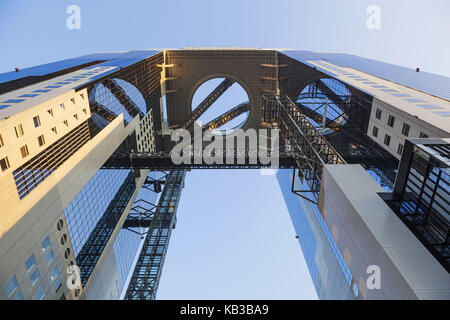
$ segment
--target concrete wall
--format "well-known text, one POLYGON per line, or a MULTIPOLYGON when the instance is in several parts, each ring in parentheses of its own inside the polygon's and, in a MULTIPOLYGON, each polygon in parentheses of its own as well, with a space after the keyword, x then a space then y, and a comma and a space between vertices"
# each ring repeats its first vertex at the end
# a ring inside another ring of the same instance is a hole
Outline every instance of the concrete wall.
POLYGON ((377 192, 385 192, 360 165, 327 165, 324 170, 323 179, 323 202, 321 211, 336 243, 355 279, 362 298, 367 299, 450 299, 450 278, 447 272, 379 196, 377 192), (367 278, 373 273, 367 273, 367 268, 372 265, 379 266, 381 273, 381 284, 380 289, 367 289, 367 278))

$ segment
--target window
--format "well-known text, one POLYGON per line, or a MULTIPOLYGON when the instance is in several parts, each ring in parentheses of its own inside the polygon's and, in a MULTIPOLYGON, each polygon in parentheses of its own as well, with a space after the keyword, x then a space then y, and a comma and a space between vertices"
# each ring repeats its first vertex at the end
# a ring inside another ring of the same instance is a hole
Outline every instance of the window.
POLYGON ((9 162, 7 157, 0 159, 0 164, 2 171, 6 171, 9 167, 9 162))
POLYGON ((4 146, 4 144, 1 134, 0 137, 0 147, 4 146))
POLYGON ((378 120, 381 120, 382 110, 378 108, 377 108, 375 116, 378 120))
POLYGON ((393 127, 395 122, 395 117, 391 115, 389 115, 387 124, 391 127, 393 127))
POLYGON ((50 280, 53 281, 58 277, 58 270, 57 266, 55 266, 50 273, 50 280))
POLYGON ((40 277, 40 275, 38 269, 36 268, 32 274, 31 272, 30 279, 30 280, 32 284, 33 287, 39 279, 40 277))
POLYGON ((22 157, 23 158, 27 157, 29 155, 29 151, 27 145, 25 145, 20 148, 20 149, 22 157))
POLYGON ((16 137, 18 138, 24 135, 24 133, 23 128, 21 124, 19 124, 19 125, 15 127, 15 129, 16 137))
POLYGON ((423 109, 442 109, 441 107, 434 105, 419 105, 417 106, 423 109))
POLYGON ((403 144, 399 143, 398 147, 397 152, 399 155, 402 155, 403 151, 403 146, 404 148, 403 144))
POLYGON ((53 111, 52 109, 48 109, 47 112, 52 116, 54 116, 53 111))
POLYGON ((85 107, 82 111, 85 113, 83 114, 87 114, 87 111, 85 107))
POLYGON ((17 281, 16 276, 13 276, 5 286, 6 292, 8 297, 10 297, 18 287, 18 285, 17 281))
POLYGON ((27 99, 11 99, 7 100, 2 102, 3 103, 19 103, 24 101, 27 99))
POLYGON ((420 132, 420 138, 427 138, 430 137, 426 134, 422 132, 420 132))
POLYGON ((53 260, 54 258, 54 255, 52 249, 50 248, 48 252, 46 254, 46 260, 48 266, 53 260))
POLYGON ((79 115, 75 114, 73 115, 76 120, 78 120, 78 116, 79 115))
POLYGON ((70 248, 66 248, 64 254, 65 259, 68 260, 70 257, 71 252, 70 248))
POLYGON ((55 293, 59 291, 58 290, 61 288, 62 284, 60 276, 59 278, 58 276, 53 285, 53 287, 55 293))
POLYGON ((67 126, 68 126, 68 122, 69 121, 65 120, 62 122, 67 126))
POLYGON ((75 103, 75 99, 73 98, 69 99, 71 100, 74 105, 75 103))
POLYGON ((373 136, 376 137, 378 136, 378 129, 375 125, 373 128, 373 136))
POLYGON ((442 117, 450 117, 450 112, 440 111, 438 112, 433 112, 436 114, 442 117))
POLYGON ((54 134, 57 134, 57 129, 58 128, 54 127, 50 130, 52 130, 54 134))
POLYGON ((23 297, 20 290, 18 290, 16 294, 13 296, 12 300, 23 300, 23 297))
POLYGON ((392 96, 399 97, 411 97, 410 95, 402 93, 395 93, 393 94, 392 95, 392 96))
POLYGON ((61 219, 59 219, 57 223, 57 229, 60 233, 64 225, 64 221, 61 219))
POLYGON ((38 137, 38 140, 39 146, 43 146, 45 143, 44 135, 42 135, 38 137))
POLYGON ((84 101, 85 97, 84 94, 80 94, 80 96, 84 101))
POLYGON ((406 123, 404 123, 402 129, 402 134, 406 136, 410 135, 409 134, 410 126, 406 123))
POLYGON ((44 252, 46 249, 50 247, 50 241, 48 235, 41 243, 41 245, 44 252))
POLYGON ((31 254, 31 256, 26 260, 25 264, 27 272, 29 272, 36 264, 35 259, 33 254, 31 254))
POLYGON ((35 116, 34 118, 33 116, 33 122, 35 127, 39 127, 41 124, 39 116, 35 116))
POLYGON ((44 296, 45 296, 45 292, 43 287, 42 286, 36 291, 35 295, 35 299, 38 300, 43 300, 44 296))
POLYGON ((64 103, 61 103, 59 106, 64 110, 65 110, 65 106, 64 103))
POLYGON ((68 240, 67 234, 64 233, 61 237, 60 240, 61 245, 64 246, 65 246, 66 242, 67 244, 67 238, 68 240))
POLYGON ((384 140, 384 144, 388 146, 390 145, 391 136, 390 138, 390 136, 386 134, 384 140))

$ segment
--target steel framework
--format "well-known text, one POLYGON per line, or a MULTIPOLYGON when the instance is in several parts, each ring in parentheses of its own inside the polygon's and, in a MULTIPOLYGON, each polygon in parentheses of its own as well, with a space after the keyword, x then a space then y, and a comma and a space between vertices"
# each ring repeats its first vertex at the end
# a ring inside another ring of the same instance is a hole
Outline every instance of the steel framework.
POLYGON ((450 272, 450 219, 449 215, 450 201, 450 173, 449 169, 450 159, 450 145, 442 140, 435 139, 427 144, 423 144, 423 140, 406 140, 404 151, 395 185, 394 192, 382 196, 397 215, 428 249, 448 272, 450 272))
POLYGON ((123 89, 117 82, 117 80, 113 79, 106 79, 102 81, 102 83, 105 87, 109 89, 116 99, 126 108, 128 112, 133 118, 138 114, 142 117, 141 118, 145 115, 143 113, 136 104, 127 94, 123 89))
POLYGON ((227 90, 234 82, 226 78, 193 110, 187 121, 183 124, 182 128, 186 129, 190 128, 193 123, 227 90))
POLYGON ((372 102, 370 97, 357 90, 352 90, 337 80, 327 81, 333 78, 327 78, 313 81, 298 94, 294 100, 304 115, 313 120, 318 128, 325 129, 331 129, 324 136, 347 163, 359 163, 367 170, 385 187, 392 191, 398 164, 398 160, 378 145, 366 135, 372 102))
MULTIPOLYGON (((158 204, 151 203, 145 199, 141 198, 134 202, 126 219, 122 227, 122 228, 127 229, 132 232, 136 232, 132 228, 140 228, 140 233, 142 236, 142 228, 147 228, 149 227, 154 214, 158 204)), ((146 177, 145 181, 141 187, 155 193, 161 193, 162 189, 162 184, 164 186, 168 173, 164 171, 162 176, 158 178, 153 178, 150 174, 146 177)))
POLYGON ((312 201, 309 197, 305 196, 304 193, 311 193, 315 201, 312 202, 318 203, 323 165, 328 164, 345 164, 344 160, 301 111, 297 105, 287 96, 264 96, 264 121, 274 124, 279 127, 281 135, 285 143, 287 149, 291 151, 296 163, 301 180, 306 182, 308 189, 293 190, 293 192, 306 199, 312 201))
POLYGON ((211 130, 216 129, 235 118, 244 113, 248 111, 249 111, 249 101, 242 103, 233 108, 212 120, 205 125, 203 127, 204 130, 211 130))
POLYGON ((144 240, 143 246, 135 266, 125 297, 126 300, 152 300, 155 298, 170 237, 171 231, 175 226, 176 218, 176 213, 184 182, 185 170, 173 170, 165 177, 165 184, 144 240))
MULTIPOLYGON (((194 153, 190 154, 190 161, 187 163, 175 164, 172 160, 170 153, 164 152, 118 152, 111 156, 108 161, 104 164, 102 168, 107 169, 127 169, 132 168, 147 169, 161 171, 176 169, 255 169, 272 167, 272 163, 261 163, 261 159, 253 152, 246 149, 244 150, 235 149, 230 153, 226 150, 222 152, 222 163, 208 164, 202 157, 201 162, 197 162, 194 157, 194 153)), ((284 152, 280 150, 279 155, 279 163, 278 168, 294 168, 296 163, 293 157, 293 152, 289 151, 284 152)), ((299 153, 297 157, 303 157, 299 153)), ((269 150, 268 156, 272 155, 269 150)))
MULTIPOLYGON (((318 112, 315 109, 308 108, 304 103, 296 102, 297 105, 304 115, 314 120, 317 124, 323 123, 324 115, 318 112)), ((341 127, 340 123, 336 121, 337 119, 338 118, 332 119, 327 118, 329 117, 325 117, 325 127, 335 129, 337 129, 341 127)), ((346 113, 342 113, 341 116, 342 116, 346 113)), ((318 106, 322 108, 322 105, 318 106)))
POLYGON ((94 100, 90 100, 90 107, 93 113, 97 114, 109 122, 113 121, 117 116, 116 114, 111 111, 102 104, 94 100))

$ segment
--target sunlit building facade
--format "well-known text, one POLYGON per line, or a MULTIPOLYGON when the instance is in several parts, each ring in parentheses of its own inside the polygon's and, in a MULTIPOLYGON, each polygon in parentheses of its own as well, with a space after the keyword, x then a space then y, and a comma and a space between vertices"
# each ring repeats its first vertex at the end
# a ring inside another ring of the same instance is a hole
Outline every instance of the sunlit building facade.
POLYGON ((267 165, 260 163, 226 164, 192 163, 188 165, 173 164, 170 157, 172 129, 192 130, 192 126, 223 93, 237 83, 247 93, 248 100, 207 121, 203 129, 214 129, 223 134, 236 134, 236 129, 278 129, 280 133, 280 169, 276 175, 319 299, 450 299, 449 244, 448 142, 450 123, 450 79, 371 60, 344 54, 322 54, 305 51, 244 48, 189 48, 177 50, 145 50, 94 54, 0 75, 0 299, 155 299, 171 233, 176 224, 176 214, 186 171, 198 168, 261 168, 267 165), (203 83, 216 78, 220 80, 210 94, 193 107, 195 92, 203 83), (381 271, 381 287, 373 288, 367 280, 374 266, 381 271), (228 122, 242 118, 232 130, 220 132, 228 122))

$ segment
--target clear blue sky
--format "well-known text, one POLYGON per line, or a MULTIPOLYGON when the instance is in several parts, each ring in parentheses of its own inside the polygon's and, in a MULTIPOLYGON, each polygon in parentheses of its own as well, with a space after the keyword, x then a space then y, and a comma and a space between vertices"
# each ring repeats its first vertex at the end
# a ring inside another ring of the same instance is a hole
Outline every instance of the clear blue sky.
MULTIPOLYGON (((446 0, 339 0, 279 0, 275 1, 255 0, 180 0, 164 1, 70 0, 46 1, 0 0, 0 72, 4 72, 86 54, 104 51, 155 48, 180 48, 188 46, 247 46, 269 48, 291 48, 317 51, 349 53, 444 75, 450 76, 450 47, 449 43, 450 19, 450 1, 446 0), (369 30, 366 26, 366 7, 375 3, 381 7, 381 30, 369 30), (81 7, 81 30, 66 29, 66 7, 75 3, 81 7)), ((270 176, 262 176, 256 171, 195 171, 188 174, 179 210, 178 223, 171 242, 157 298, 213 299, 218 298, 288 298, 293 299, 316 298, 289 218, 275 178, 270 176)))
POLYGON ((156 1, 148 0, 57 0, 26 1, 22 0, 0 0, 0 36, 2 47, 0 55, 0 72, 10 71, 16 66, 25 67, 100 51, 151 48, 178 48, 188 46, 249 46, 304 49, 350 53, 410 67, 420 67, 426 71, 450 76, 450 49, 448 43, 450 0, 315 0, 270 0, 189 0, 156 1), (372 4, 378 4, 383 12, 381 30, 367 30, 366 25, 366 8, 372 4), (81 30, 68 30, 65 25, 67 17, 66 8, 72 3, 80 6, 82 15, 81 30))

